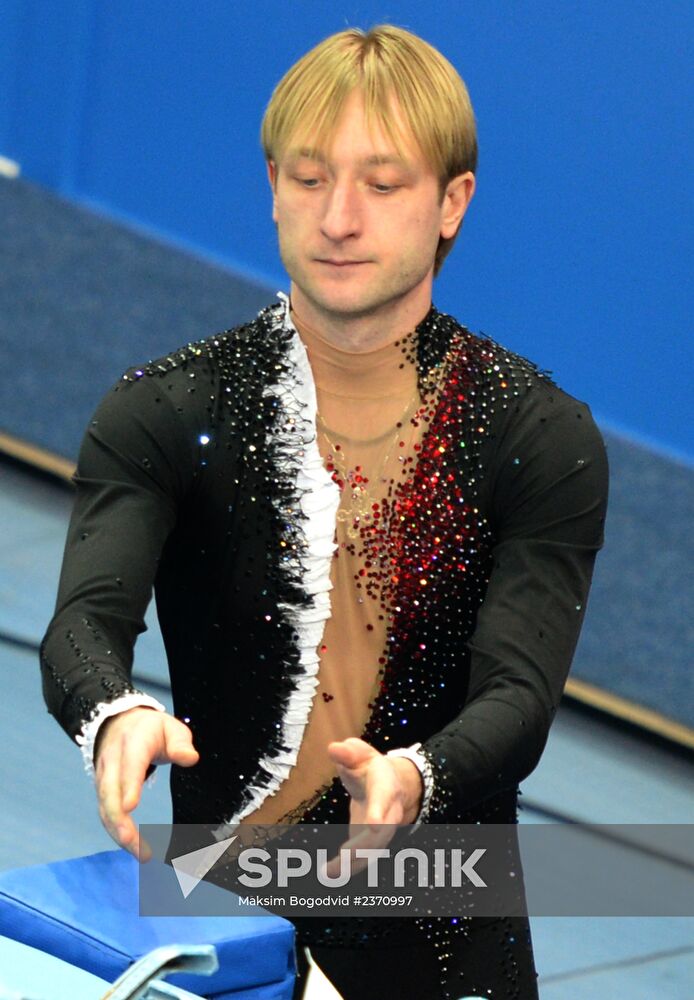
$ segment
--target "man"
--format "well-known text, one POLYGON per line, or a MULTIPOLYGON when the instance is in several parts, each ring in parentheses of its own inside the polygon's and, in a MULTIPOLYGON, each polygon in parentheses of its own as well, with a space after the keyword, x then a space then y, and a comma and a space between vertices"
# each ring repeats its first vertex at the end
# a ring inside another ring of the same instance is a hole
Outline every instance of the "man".
MULTIPOLYGON (((462 80, 441 54, 408 32, 388 26, 333 35, 297 63, 274 90, 262 128, 282 260, 291 279, 290 297, 248 324, 128 372, 100 406, 84 440, 76 477, 77 492, 56 613, 43 644, 44 689, 49 707, 94 764, 101 819, 115 840, 137 855, 141 849, 132 816, 150 765, 171 761, 175 822, 515 822, 517 785, 539 760, 577 640, 604 517, 606 473, 603 446, 586 407, 560 391, 530 363, 473 334, 431 306, 432 281, 451 247, 474 192, 477 148, 473 112, 462 80), (132 652, 153 584, 171 672, 175 717, 130 686, 132 652)), ((345 997, 537 996, 527 924, 517 921, 351 921, 300 923, 300 937, 345 997)))

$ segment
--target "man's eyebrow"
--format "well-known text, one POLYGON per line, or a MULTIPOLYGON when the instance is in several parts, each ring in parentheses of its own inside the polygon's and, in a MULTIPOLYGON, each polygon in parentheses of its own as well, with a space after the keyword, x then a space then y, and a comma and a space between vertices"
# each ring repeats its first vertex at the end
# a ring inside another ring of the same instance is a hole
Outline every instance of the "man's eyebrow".
POLYGON ((370 165, 393 164, 407 168, 411 168, 411 164, 405 159, 403 157, 396 154, 375 154, 365 158, 362 162, 366 165, 370 165))
POLYGON ((290 151, 288 155, 289 159, 293 160, 305 158, 318 161, 323 163, 326 162, 326 157, 318 149, 307 147, 301 147, 290 151))

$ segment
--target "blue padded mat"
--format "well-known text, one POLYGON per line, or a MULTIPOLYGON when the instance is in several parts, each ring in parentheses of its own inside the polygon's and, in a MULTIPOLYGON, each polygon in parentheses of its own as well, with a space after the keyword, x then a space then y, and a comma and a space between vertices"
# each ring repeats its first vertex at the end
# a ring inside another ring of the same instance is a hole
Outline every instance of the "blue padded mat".
POLYGON ((171 982, 195 993, 204 985, 204 995, 219 998, 246 996, 264 1000, 291 1000, 294 970, 294 926, 278 916, 250 917, 139 917, 138 912, 138 862, 124 851, 110 851, 84 857, 0 873, 0 934, 38 948, 106 980, 114 981, 133 961, 160 945, 175 943, 215 945, 221 968, 203 982, 199 976, 183 975, 171 976, 171 982))

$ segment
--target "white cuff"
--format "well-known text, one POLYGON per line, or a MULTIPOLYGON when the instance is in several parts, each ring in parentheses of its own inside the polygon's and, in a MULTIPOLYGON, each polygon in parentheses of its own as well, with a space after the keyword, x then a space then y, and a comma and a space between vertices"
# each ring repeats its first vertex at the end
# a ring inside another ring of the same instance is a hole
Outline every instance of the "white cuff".
POLYGON ((116 715, 135 707, 141 706, 163 711, 167 711, 165 707, 154 698, 142 692, 133 691, 119 697, 110 702, 99 703, 94 710, 90 719, 84 722, 81 732, 76 737, 76 743, 81 747, 86 774, 94 775, 94 750, 99 729, 106 720, 116 715))
POLYGON ((421 751, 422 743, 418 742, 407 748, 399 748, 388 751, 386 756, 401 757, 407 758, 415 764, 422 778, 423 786, 422 800, 419 813, 413 827, 417 827, 426 820, 428 814, 434 787, 434 781, 432 767, 427 757, 421 751))

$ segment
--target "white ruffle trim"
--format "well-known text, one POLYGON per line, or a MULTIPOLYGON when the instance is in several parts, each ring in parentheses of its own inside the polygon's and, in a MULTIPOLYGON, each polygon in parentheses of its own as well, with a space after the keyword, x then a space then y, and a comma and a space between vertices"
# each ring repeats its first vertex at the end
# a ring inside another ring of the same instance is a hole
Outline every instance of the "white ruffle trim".
POLYGON ((76 743, 80 746, 86 772, 91 776, 94 772, 94 750, 99 730, 102 724, 111 717, 138 706, 146 707, 162 711, 167 711, 165 707, 154 698, 142 692, 134 691, 123 695, 110 702, 102 702, 97 705, 90 719, 84 723, 81 731, 76 737, 76 743))
MULTIPOLYGON (((298 635, 299 658, 302 671, 290 696, 281 723, 280 740, 287 750, 260 759, 259 766, 273 777, 266 785, 250 786, 248 803, 223 826, 233 826, 258 808, 266 798, 276 793, 296 762, 318 683, 319 658, 318 649, 330 611, 330 568, 336 545, 334 540, 336 516, 340 498, 339 489, 324 466, 315 433, 317 405, 315 385, 306 350, 290 318, 288 298, 280 292, 285 307, 281 322, 285 329, 294 331, 288 354, 289 370, 280 383, 270 386, 264 394, 279 398, 286 428, 305 429, 301 442, 303 453, 296 484, 302 518, 296 522, 303 536, 304 545, 300 554, 301 566, 291 565, 291 573, 301 568, 303 588, 312 599, 306 606, 282 605, 282 609, 289 617, 298 635), (296 423, 290 419, 296 413, 296 423)), ((296 454, 297 432, 287 429, 278 449, 292 456, 296 454)))

